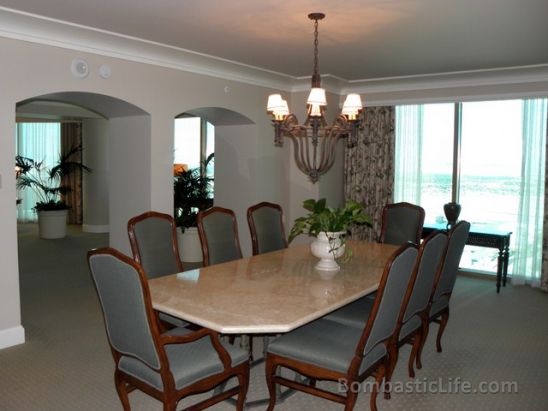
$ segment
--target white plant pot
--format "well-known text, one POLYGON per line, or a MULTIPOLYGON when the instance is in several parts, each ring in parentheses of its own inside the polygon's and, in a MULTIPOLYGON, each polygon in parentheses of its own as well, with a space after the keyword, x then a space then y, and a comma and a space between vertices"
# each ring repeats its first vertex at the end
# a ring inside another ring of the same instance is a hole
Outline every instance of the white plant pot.
POLYGON ((340 266, 335 260, 343 255, 345 251, 345 244, 342 244, 341 237, 346 232, 329 232, 327 234, 322 231, 310 245, 312 255, 321 259, 315 266, 315 269, 329 271, 339 270, 340 266))
POLYGON ((66 235, 67 218, 68 210, 38 211, 39 237, 43 239, 55 239, 64 238, 66 235))
POLYGON ((197 227, 191 227, 185 228, 185 231, 183 233, 181 227, 177 227, 177 237, 180 257, 183 262, 201 262, 203 259, 201 245, 200 241, 197 227))

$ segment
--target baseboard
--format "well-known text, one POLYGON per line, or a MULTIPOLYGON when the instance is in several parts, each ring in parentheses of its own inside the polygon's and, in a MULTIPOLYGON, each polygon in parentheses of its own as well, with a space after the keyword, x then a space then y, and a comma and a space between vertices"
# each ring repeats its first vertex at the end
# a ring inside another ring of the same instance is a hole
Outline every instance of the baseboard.
POLYGON ((25 332, 23 326, 16 326, 8 329, 0 330, 0 349, 2 349, 21 344, 25 343, 25 332))
POLYGON ((109 233, 109 225, 97 225, 83 224, 82 227, 83 232, 94 233, 109 233))

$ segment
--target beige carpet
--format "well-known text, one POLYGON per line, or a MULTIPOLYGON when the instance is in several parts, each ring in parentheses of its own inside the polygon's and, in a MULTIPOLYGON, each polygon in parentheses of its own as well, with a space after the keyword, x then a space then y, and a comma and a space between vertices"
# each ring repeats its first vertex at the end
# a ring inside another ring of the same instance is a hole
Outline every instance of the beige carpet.
MULTIPOLYGON (((113 385, 113 365, 104 330, 101 315, 85 262, 86 250, 107 244, 106 235, 84 234, 72 227, 68 238, 61 240, 38 240, 34 225, 24 225, 19 228, 19 240, 23 325, 26 331, 27 344, 0 351, 0 411, 38 411, 121 410, 113 385)), ((452 302, 452 315, 443 340, 444 353, 436 354, 432 337, 427 343, 423 359, 424 368, 416 374, 419 386, 441 380, 446 390, 449 382, 459 378, 477 389, 482 381, 496 383, 506 381, 517 384, 518 393, 476 393, 468 394, 415 392, 409 393, 394 393, 391 400, 378 399, 379 410, 548 410, 548 295, 530 288, 508 286, 496 295, 494 282, 471 278, 459 277, 452 302)), ((280 411, 301 410, 343 410, 340 405, 298 393, 275 408, 280 411)), ((146 395, 136 392, 130 395, 132 410, 162 410, 161 404, 146 395)), ((259 398, 265 394, 263 367, 253 369, 249 399, 259 398)), ((408 349, 404 347, 394 380, 397 384, 411 381, 406 374, 406 361, 408 349)), ((359 398, 356 410, 368 410, 369 395, 363 392, 359 398)), ((215 410, 233 410, 234 406, 224 403, 210 409, 215 410)))

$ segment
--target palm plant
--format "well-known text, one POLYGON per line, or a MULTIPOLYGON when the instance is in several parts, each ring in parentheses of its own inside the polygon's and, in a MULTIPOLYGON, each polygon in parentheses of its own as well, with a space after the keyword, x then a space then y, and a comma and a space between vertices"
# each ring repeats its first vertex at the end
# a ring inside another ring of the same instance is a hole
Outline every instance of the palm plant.
POLYGON ((213 178, 206 176, 205 171, 212 160, 214 162, 214 152, 208 156, 208 158, 203 162, 202 167, 198 167, 177 173, 174 178, 174 214, 177 226, 180 226, 184 228, 196 226, 197 213, 201 210, 207 209, 213 205, 212 190, 213 192, 213 178))
POLYGON ((30 188, 36 195, 38 200, 34 208, 36 211, 63 210, 69 207, 61 198, 61 196, 71 191, 70 186, 66 183, 65 178, 79 169, 90 173, 91 169, 80 162, 72 159, 73 155, 82 152, 82 146, 74 146, 59 158, 58 162, 53 167, 49 168, 41 161, 18 155, 15 159, 17 174, 17 189, 23 189, 30 188))

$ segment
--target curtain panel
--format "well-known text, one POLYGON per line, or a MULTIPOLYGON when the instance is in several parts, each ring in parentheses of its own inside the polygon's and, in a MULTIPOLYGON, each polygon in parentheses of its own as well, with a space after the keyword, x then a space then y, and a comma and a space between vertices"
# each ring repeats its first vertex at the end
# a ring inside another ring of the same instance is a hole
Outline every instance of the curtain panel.
POLYGON ((548 115, 546 115, 545 122, 545 129, 544 131, 546 135, 545 138, 546 145, 545 166, 544 173, 545 171, 544 188, 544 201, 543 224, 542 258, 541 277, 540 282, 540 286, 542 290, 548 292, 548 115))
MULTIPOLYGON (((82 198, 82 170, 76 170, 63 178, 63 184, 70 187, 70 191, 62 196, 63 199, 69 207, 67 220, 69 224, 82 224, 83 217, 82 198)), ((80 147, 82 144, 82 124, 78 122, 61 123, 61 151, 62 155, 66 155, 73 147, 80 147)), ((82 162, 82 151, 71 155, 70 160, 76 162, 82 162)))
POLYGON ((352 200, 362 203, 372 220, 372 228, 366 227, 355 228, 352 233, 353 238, 377 241, 380 235, 382 212, 383 207, 393 200, 395 140, 395 106, 383 106, 381 107, 366 107, 361 114, 362 125, 358 134, 358 141, 356 147, 345 151, 344 195, 345 201, 352 200))

